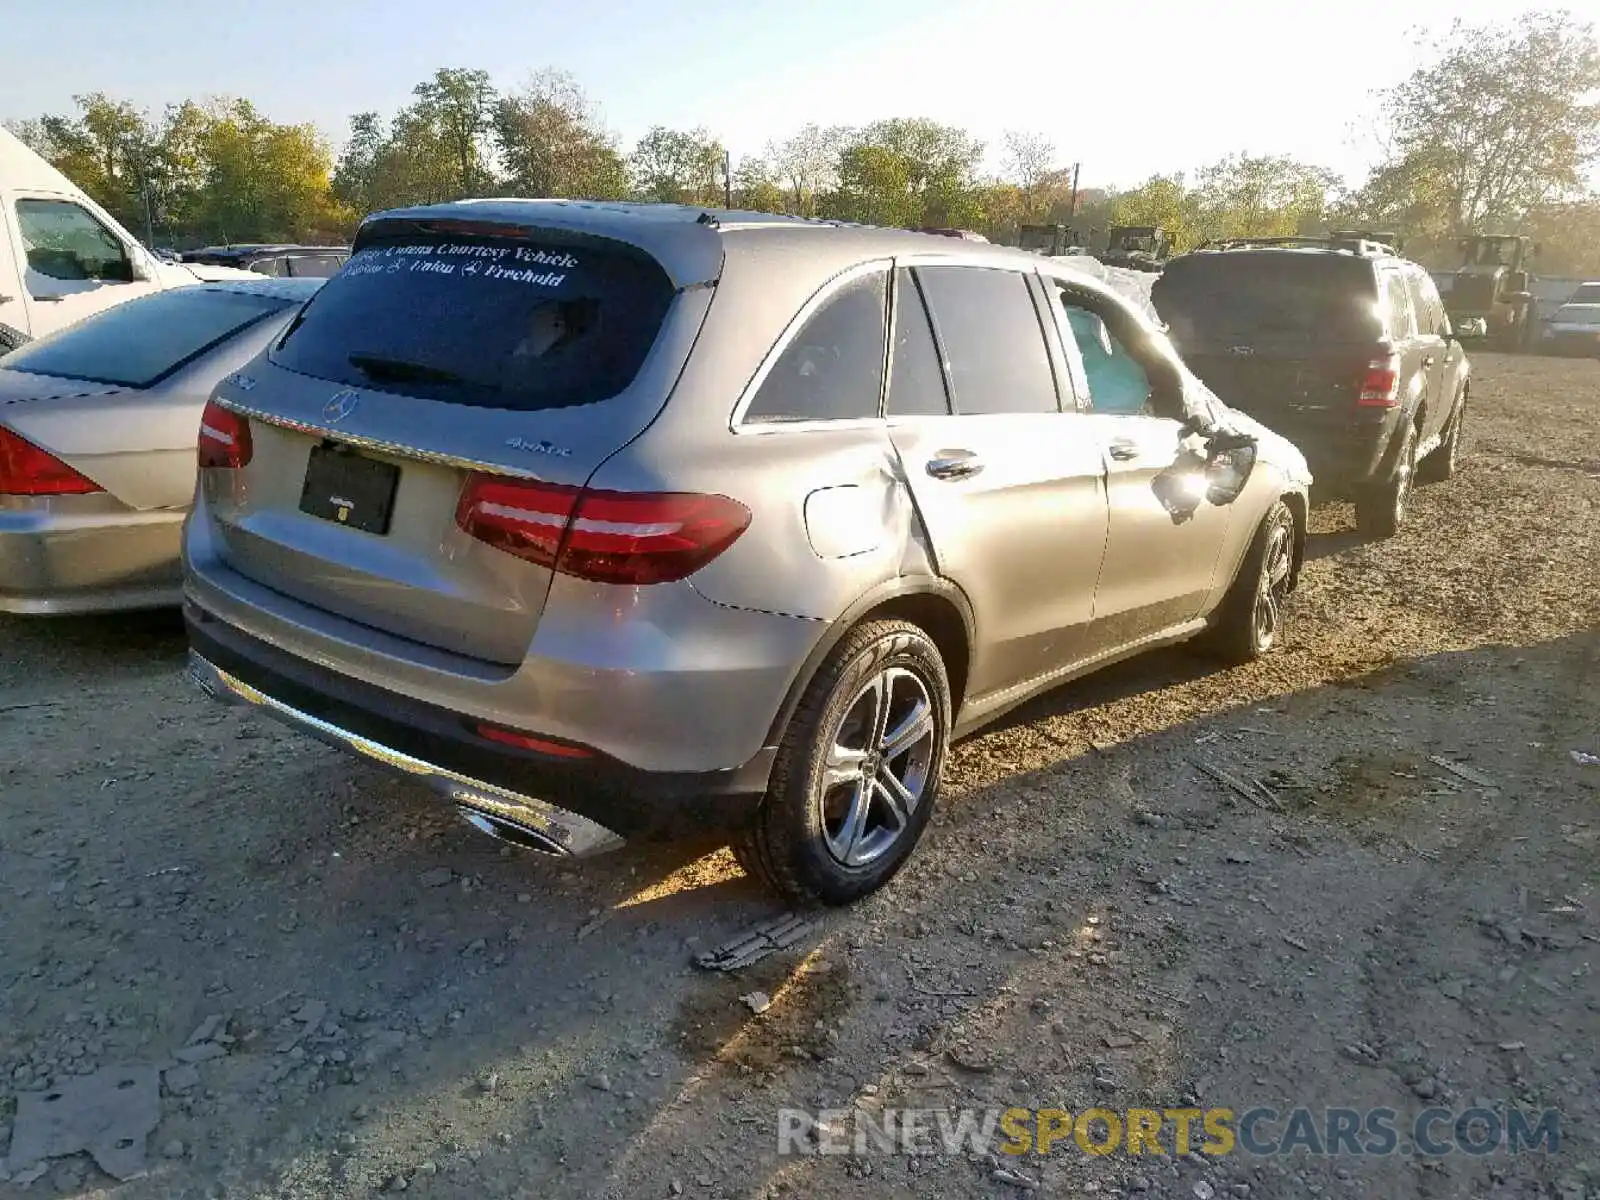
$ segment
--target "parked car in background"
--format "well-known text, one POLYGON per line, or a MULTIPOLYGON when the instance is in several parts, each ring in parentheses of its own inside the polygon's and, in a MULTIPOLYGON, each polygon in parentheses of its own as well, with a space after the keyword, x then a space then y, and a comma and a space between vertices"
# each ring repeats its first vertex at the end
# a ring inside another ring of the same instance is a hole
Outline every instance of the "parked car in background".
POLYGON ((426 780, 485 833, 557 854, 587 854, 657 830, 726 829, 746 870, 796 902, 848 903, 898 871, 928 824, 949 742, 1046 689, 1143 649, 1198 637, 1227 659, 1251 659, 1273 646, 1302 555, 1308 474, 1293 446, 1218 404, 1135 307, 1070 265, 962 239, 692 207, 481 200, 381 214, 363 223, 350 264, 308 304, 282 340, 219 386, 200 426, 201 481, 184 544, 191 671, 206 690, 426 780))
POLYGON ((1354 499, 1359 527, 1371 536, 1388 537, 1401 528, 1414 483, 1446 479, 1456 470, 1470 386, 1470 365, 1428 272, 1383 244, 1345 235, 1335 237, 1240 240, 1218 244, 1172 259, 1152 286, 1152 298, 1184 360, 1222 399, 1288 437, 1306 454, 1321 497, 1354 499))
POLYGON ((116 305, 166 289, 243 275, 227 266, 179 265, 166 262, 143 246, 79 188, 7 130, 0 128, 0 353, 116 305))
POLYGON ((185 252, 184 262, 237 268, 272 277, 303 277, 326 278, 335 274, 349 257, 349 249, 344 247, 268 244, 241 244, 211 247, 185 252))
POLYGON ((166 290, 108 310, 0 357, 0 612, 59 614, 175 605, 180 597, 179 534, 196 486, 194 448, 204 403, 218 381, 269 344, 321 282, 255 279, 166 290))
POLYGON ((919 227, 918 232, 931 235, 949 237, 982 243, 988 243, 989 239, 974 231, 948 227, 919 227))
POLYGON ((1579 354, 1600 357, 1600 281, 1582 283, 1545 324, 1540 343, 1542 349, 1551 353, 1579 354))

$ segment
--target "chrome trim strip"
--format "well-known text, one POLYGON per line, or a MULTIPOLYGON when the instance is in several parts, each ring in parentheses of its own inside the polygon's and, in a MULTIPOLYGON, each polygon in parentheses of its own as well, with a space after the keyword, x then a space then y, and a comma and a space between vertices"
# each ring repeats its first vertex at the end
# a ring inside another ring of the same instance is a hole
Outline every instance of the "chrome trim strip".
POLYGON ((287 705, 255 689, 191 650, 187 670, 192 681, 211 698, 225 704, 250 706, 325 743, 374 760, 398 772, 416 777, 465 811, 477 812, 533 830, 571 857, 587 857, 619 848, 625 843, 617 834, 582 816, 533 797, 522 795, 403 753, 287 705))
POLYGON ((228 398, 216 397, 214 402, 224 408, 264 424, 320 438, 329 438, 355 447, 406 459, 416 460, 468 471, 479 471, 507 477, 539 480, 545 477, 533 470, 464 458, 354 434, 332 427, 321 426, 258 409, 228 398))

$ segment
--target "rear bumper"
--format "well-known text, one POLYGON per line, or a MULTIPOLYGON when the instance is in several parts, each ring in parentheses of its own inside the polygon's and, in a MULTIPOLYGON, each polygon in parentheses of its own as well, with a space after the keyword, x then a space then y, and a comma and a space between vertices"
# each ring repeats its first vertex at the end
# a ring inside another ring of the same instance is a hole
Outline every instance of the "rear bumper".
POLYGON ((180 533, 184 513, 130 513, 77 512, 53 500, 36 507, 0 508, 0 612, 30 615, 62 615, 175 606, 181 600, 180 533))
POLYGON ((771 742, 774 722, 808 656, 827 630, 827 622, 727 607, 706 599, 686 581, 633 589, 610 589, 557 575, 531 641, 517 664, 487 662, 407 639, 324 610, 233 569, 214 546, 204 504, 190 521, 184 540, 184 604, 206 618, 208 631, 233 631, 287 663, 319 663, 331 689, 341 679, 451 714, 457 725, 471 719, 587 747, 641 772, 664 775, 722 773, 741 768, 771 742))
POLYGON ((1312 491, 1316 499, 1346 498, 1365 485, 1386 476, 1388 469, 1387 452, 1393 437, 1389 422, 1367 428, 1359 428, 1337 436, 1316 439, 1306 438, 1294 441, 1306 459, 1314 480, 1312 491))
POLYGON ((738 769, 690 772, 641 770, 598 752, 581 759, 551 756, 500 745, 481 737, 464 715, 383 689, 291 655, 214 618, 192 603, 184 604, 191 651, 191 675, 211 696, 232 704, 247 704, 316 738, 420 779, 463 810, 502 818, 543 831, 568 854, 593 854, 631 839, 723 832, 745 820, 767 785, 775 750, 764 747, 738 769))

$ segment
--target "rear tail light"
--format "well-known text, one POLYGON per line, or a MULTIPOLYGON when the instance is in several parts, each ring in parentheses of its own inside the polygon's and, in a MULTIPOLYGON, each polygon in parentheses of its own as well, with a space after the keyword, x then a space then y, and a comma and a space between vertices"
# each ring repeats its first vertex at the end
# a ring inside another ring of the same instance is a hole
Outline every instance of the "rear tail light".
POLYGON ((1400 369, 1400 359, 1398 355, 1393 354, 1374 358, 1364 368, 1357 400, 1359 406, 1367 407, 1392 408, 1398 405, 1400 369))
POLYGON ((89 494, 103 492, 101 487, 52 455, 8 430, 0 427, 0 495, 36 497, 89 494))
POLYGON ((221 406, 214 401, 208 401, 202 414, 198 438, 197 450, 198 466, 203 469, 238 469, 250 464, 253 450, 248 419, 221 406))
POLYGON ((636 585, 676 581, 694 573, 728 548, 748 527, 752 514, 741 504, 724 496, 680 493, 635 493, 595 490, 478 474, 469 477, 457 509, 457 524, 470 535, 501 550, 562 573, 597 582, 636 585))

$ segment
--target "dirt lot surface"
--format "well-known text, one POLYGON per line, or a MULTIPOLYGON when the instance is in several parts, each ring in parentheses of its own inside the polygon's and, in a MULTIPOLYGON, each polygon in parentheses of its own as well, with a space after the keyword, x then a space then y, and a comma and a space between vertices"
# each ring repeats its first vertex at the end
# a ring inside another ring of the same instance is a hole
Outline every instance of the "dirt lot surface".
POLYGON ((1571 753, 1600 754, 1600 363, 1481 355, 1462 473, 1419 492, 1411 525, 1390 543, 1361 544, 1343 507, 1314 509, 1310 563, 1282 651, 1252 668, 1217 672, 1183 653, 1163 653, 1060 692, 955 750, 944 807, 914 863, 884 895, 824 919, 803 944, 730 976, 698 970, 693 957, 777 912, 718 848, 630 849, 577 868, 499 849, 412 787, 264 722, 211 706, 184 681, 182 633, 173 617, 0 623, 0 1152, 26 1109, 102 1068, 167 1067, 157 1103, 153 1071, 127 1090, 146 1173, 120 1185, 82 1154, 25 1166, 12 1143, 0 1196, 345 1197, 400 1190, 435 1197, 907 1196, 1600 1197, 1600 769, 1571 753), (1042 1157, 971 1149, 778 1157, 778 1110, 1095 1107, 1393 1108, 1401 1132, 1427 1107, 1561 1110, 1556 1153, 1178 1156, 1169 1125, 1162 1155, 1086 1154, 1068 1137, 1042 1157))

